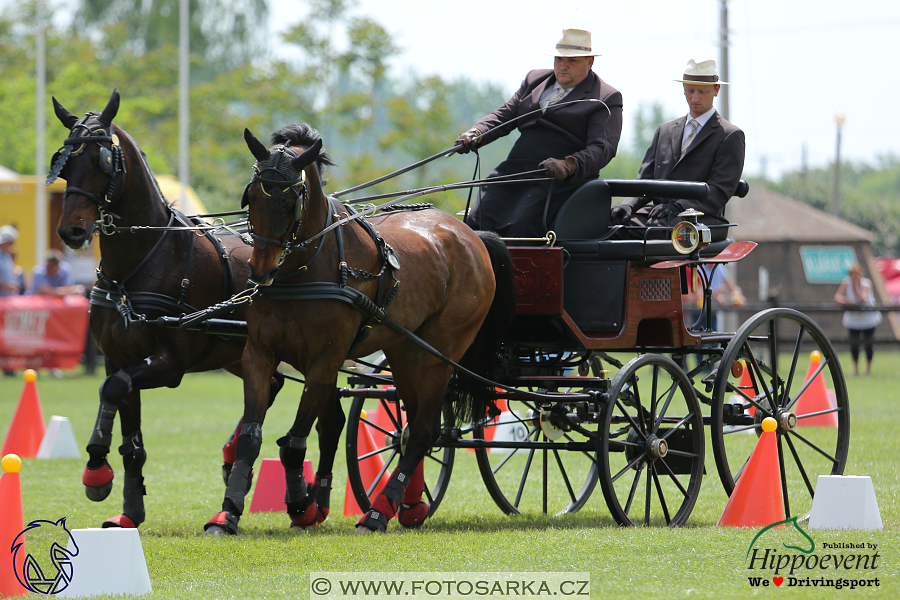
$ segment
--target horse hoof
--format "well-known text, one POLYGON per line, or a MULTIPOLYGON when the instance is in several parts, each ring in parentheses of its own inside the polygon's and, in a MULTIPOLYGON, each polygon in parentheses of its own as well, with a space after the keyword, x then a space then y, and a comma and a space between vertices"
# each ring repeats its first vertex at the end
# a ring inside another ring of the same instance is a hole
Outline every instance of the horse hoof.
POLYGON ((289 515, 291 522, 291 527, 294 528, 309 529, 317 526, 323 519, 319 519, 320 514, 316 503, 312 501, 302 514, 296 515, 291 514, 291 507, 289 504, 289 515))
POLYGON ((239 516, 224 511, 217 514, 204 525, 204 530, 207 535, 236 535, 237 532, 239 516))
POLYGON ((109 495, 113 486, 114 473, 108 463, 104 461, 104 464, 94 469, 86 467, 83 473, 82 480, 85 487, 85 491, 87 498, 95 502, 104 501, 109 495))
POLYGON ((374 530, 364 525, 358 524, 356 527, 356 535, 363 535, 374 534, 378 530, 374 530))
POLYGON ((398 514, 398 520, 403 527, 410 528, 417 528, 421 526, 428 515, 430 508, 429 504, 423 500, 415 504, 401 504, 398 514))
POLYGON ((138 528, 139 523, 136 522, 126 515, 120 515, 109 519, 102 524, 102 528, 138 528))

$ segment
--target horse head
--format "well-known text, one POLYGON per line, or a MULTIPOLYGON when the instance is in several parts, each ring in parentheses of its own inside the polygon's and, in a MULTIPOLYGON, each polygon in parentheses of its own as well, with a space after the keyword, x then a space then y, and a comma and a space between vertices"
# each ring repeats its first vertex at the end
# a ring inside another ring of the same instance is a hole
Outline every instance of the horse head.
POLYGON ((261 284, 268 284, 276 274, 281 263, 303 231, 307 236, 312 228, 323 225, 311 215, 328 209, 322 189, 321 169, 334 164, 326 152, 322 151, 322 141, 317 131, 305 124, 296 124, 275 132, 272 137, 274 147, 269 149, 246 128, 244 138, 257 163, 253 166, 253 177, 245 188, 240 207, 247 207, 254 245, 250 261, 251 279, 261 284))
POLYGON ((19 582, 30 591, 45 595, 58 593, 65 589, 72 580, 73 572, 72 558, 78 555, 79 551, 76 542, 67 528, 64 517, 55 522, 43 520, 31 521, 28 525, 14 540, 12 546, 15 574, 19 582), (25 551, 27 533, 27 546, 30 551, 25 551), (56 570, 48 568, 51 563, 56 570), (70 546, 75 552, 69 550, 70 546))
POLYGON ((57 230, 60 237, 72 249, 84 248, 89 244, 97 222, 115 198, 116 184, 121 181, 126 171, 125 157, 119 141, 119 130, 111 123, 119 108, 120 97, 118 90, 114 90, 106 107, 101 113, 89 112, 81 120, 71 113, 54 97, 53 102, 56 115, 60 122, 70 130, 70 134, 59 151, 54 154, 51 160, 51 169, 47 179, 48 186, 59 176, 66 180, 63 208, 57 230))

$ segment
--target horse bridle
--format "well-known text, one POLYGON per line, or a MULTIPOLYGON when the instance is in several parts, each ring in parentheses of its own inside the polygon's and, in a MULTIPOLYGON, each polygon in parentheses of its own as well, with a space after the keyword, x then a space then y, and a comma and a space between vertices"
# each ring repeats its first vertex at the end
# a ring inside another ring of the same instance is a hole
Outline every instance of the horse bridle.
POLYGON ((269 225, 276 235, 283 236, 281 240, 259 235, 251 231, 250 235, 263 249, 268 245, 278 246, 283 249, 281 261, 292 248, 300 229, 309 194, 309 189, 304 170, 295 171, 291 165, 291 160, 299 156, 293 149, 284 146, 274 148, 269 158, 253 165, 254 175, 245 188, 241 204, 242 209, 249 204, 248 190, 256 182, 261 193, 270 199, 269 208, 269 225), (292 190, 297 197, 292 220, 287 223, 285 211, 286 206, 285 194, 292 190), (264 176, 270 170, 282 176, 282 179, 271 179, 264 176), (266 191, 266 186, 270 186, 271 192, 266 191))
POLYGON ((51 160, 52 166, 45 185, 50 185, 58 178, 70 156, 77 156, 86 149, 88 143, 97 143, 100 147, 99 168, 108 176, 108 183, 101 197, 89 191, 73 186, 67 186, 63 193, 64 197, 71 193, 83 195, 95 203, 99 209, 104 221, 106 210, 112 202, 112 197, 115 191, 117 175, 127 173, 125 165, 124 154, 111 124, 106 128, 102 126, 91 129, 87 121, 100 115, 94 112, 89 112, 72 127, 70 135, 63 143, 63 147, 53 155, 51 160), (110 143, 110 149, 103 145, 104 141, 110 143), (75 135, 83 130, 86 135, 75 135))

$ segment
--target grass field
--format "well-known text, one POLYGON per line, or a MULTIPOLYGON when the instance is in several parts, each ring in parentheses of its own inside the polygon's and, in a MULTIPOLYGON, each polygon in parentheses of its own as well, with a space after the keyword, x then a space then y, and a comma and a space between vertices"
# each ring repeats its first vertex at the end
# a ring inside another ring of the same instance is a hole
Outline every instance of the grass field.
MULTIPOLYGON (((144 393, 142 432, 149 457, 145 470, 147 519, 140 531, 155 598, 308 598, 310 572, 590 572, 592 598, 743 598, 787 593, 793 598, 825 598, 847 595, 875 598, 900 598, 900 474, 900 352, 879 352, 872 377, 848 377, 851 412, 850 454, 845 474, 872 476, 885 529, 877 532, 811 531, 815 543, 878 543, 878 569, 866 571, 809 571, 808 577, 879 577, 880 586, 862 589, 749 587, 748 575, 772 576, 772 571, 749 571, 746 554, 758 529, 723 529, 715 526, 727 500, 716 473, 711 450, 707 448, 707 471, 698 500, 686 528, 617 528, 608 512, 599 485, 582 511, 558 518, 532 513, 510 518, 502 514, 485 491, 472 452, 458 452, 449 490, 435 516, 421 530, 405 531, 393 524, 386 536, 354 536, 355 517, 341 517, 347 471, 342 449, 336 465, 331 517, 321 528, 308 532, 291 531, 284 513, 244 514, 240 535, 228 539, 203 536, 202 525, 220 509, 224 488, 220 474, 221 446, 242 413, 241 382, 223 372, 187 376, 180 387, 144 393)), ((85 497, 80 477, 86 459, 24 460, 21 477, 25 521, 66 517, 69 529, 93 527, 121 512, 121 459, 114 450, 120 442, 118 427, 109 460, 117 474, 114 490, 106 502, 92 503, 85 497)), ((95 419, 100 378, 73 373, 56 380, 42 372, 37 384, 45 419, 58 414, 70 418, 80 447, 85 446, 95 419)), ((266 418, 261 458, 279 456, 275 441, 290 427, 301 387, 289 382, 266 418)), ((23 388, 22 378, 0 377, 0 432, 5 432, 23 388)), ((317 460, 315 441, 311 440, 308 458, 317 460)), ((846 370, 850 357, 842 355, 846 370)))

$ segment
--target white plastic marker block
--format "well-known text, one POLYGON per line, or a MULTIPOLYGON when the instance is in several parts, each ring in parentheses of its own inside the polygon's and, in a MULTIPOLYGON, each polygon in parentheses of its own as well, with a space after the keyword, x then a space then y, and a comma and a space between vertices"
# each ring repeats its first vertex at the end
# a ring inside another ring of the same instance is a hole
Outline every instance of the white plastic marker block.
POLYGON ((879 530, 884 529, 871 476, 851 476, 819 475, 809 521, 809 529, 879 530))
MULTIPOLYGON (((503 411, 498 418, 493 440, 495 441, 514 442, 522 442, 528 437, 528 429, 526 425, 522 423, 518 414, 512 411, 503 411)), ((489 452, 496 454, 509 454, 515 450, 508 448, 491 448, 489 452)))
POLYGON ((81 458, 69 418, 53 415, 46 429, 37 454, 37 458, 47 459, 70 458, 81 458))
POLYGON ((104 595, 141 595, 151 593, 152 588, 138 530, 121 528, 71 529, 72 540, 69 541, 68 550, 74 552, 73 539, 78 548, 78 555, 72 558, 72 579, 68 587, 58 594, 59 597, 86 597, 104 595))

